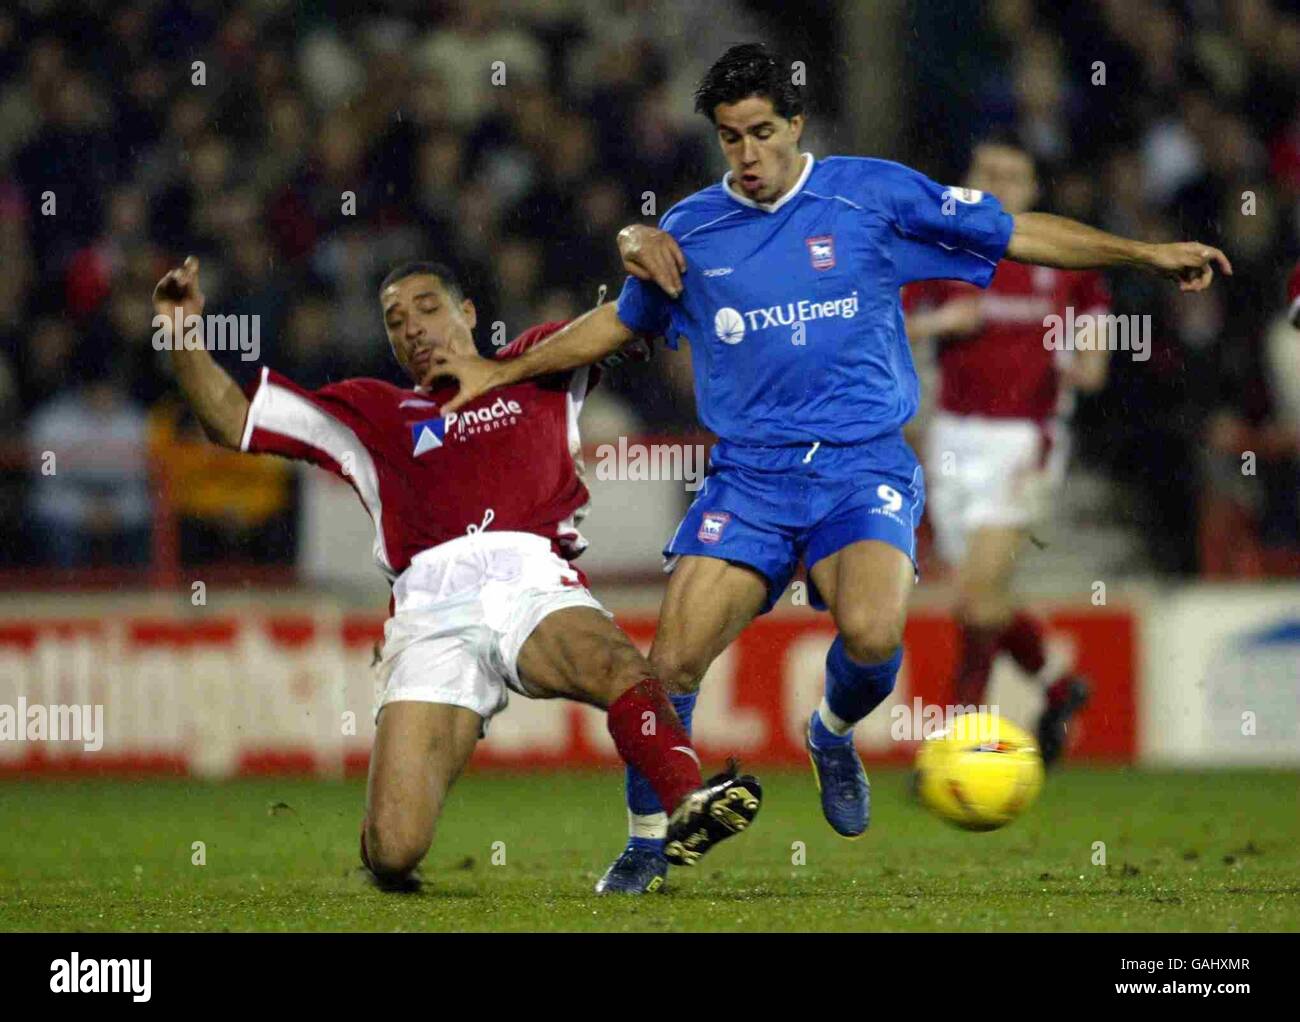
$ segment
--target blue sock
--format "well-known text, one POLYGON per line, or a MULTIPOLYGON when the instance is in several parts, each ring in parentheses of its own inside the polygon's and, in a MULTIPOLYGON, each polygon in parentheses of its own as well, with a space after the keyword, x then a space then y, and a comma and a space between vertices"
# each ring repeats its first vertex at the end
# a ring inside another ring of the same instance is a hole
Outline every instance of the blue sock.
MULTIPOLYGON (((656 794, 646 778, 630 764, 625 767, 625 788, 627 805, 630 813, 639 816, 648 816, 664 812, 656 794)), ((697 699, 696 692, 686 695, 671 695, 670 700, 687 734, 691 733, 694 707, 697 699)), ((659 837, 630 836, 628 847, 657 852, 662 850, 665 838, 659 837)))
MULTIPOLYGON (((902 646, 888 659, 876 664, 861 664, 848 656, 841 636, 837 636, 828 653, 826 663, 825 703, 834 715, 846 724, 852 725, 864 718, 883 701, 893 689, 902 658, 902 646)), ((841 736, 826 727, 819 712, 814 712, 812 720, 812 739, 814 745, 825 745, 852 741, 852 733, 841 736)))

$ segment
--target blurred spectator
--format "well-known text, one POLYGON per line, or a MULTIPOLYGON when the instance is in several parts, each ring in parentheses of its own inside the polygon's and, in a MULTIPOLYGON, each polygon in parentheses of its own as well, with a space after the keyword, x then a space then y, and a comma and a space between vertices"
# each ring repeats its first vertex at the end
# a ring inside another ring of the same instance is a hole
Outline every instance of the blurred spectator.
POLYGON ((304 294, 295 299, 287 317, 284 336, 281 347, 283 371, 303 387, 314 389, 349 375, 348 366, 341 356, 334 342, 334 307, 327 292, 316 291, 304 294))
MULTIPOLYGON (((53 105, 53 97, 61 87, 67 71, 66 51, 62 42, 56 38, 46 36, 33 40, 27 52, 25 74, 7 84, 0 93, 0 161, 7 161, 27 142, 39 132, 44 118, 53 105)), ((12 25, 13 12, 0 13, 6 26, 12 25)))
POLYGON ((29 412, 48 401, 63 388, 71 377, 73 362, 79 343, 77 331, 69 321, 52 317, 43 317, 32 324, 24 346, 21 350, 18 370, 21 382, 20 389, 24 405, 29 412))
POLYGON ((145 195, 140 188, 127 185, 113 190, 108 197, 108 215, 104 233, 69 257, 66 278, 66 310, 76 318, 84 320, 96 312, 108 295, 114 278, 123 268, 126 247, 144 240, 147 215, 145 195))
POLYGON ((0 178, 0 266, 4 266, 4 273, 0 275, 0 351, 12 355, 17 351, 21 329, 27 310, 28 292, 32 282, 32 258, 26 230, 24 204, 20 189, 0 178))
POLYGON ((158 472, 165 478, 172 509, 179 521, 181 562, 186 565, 207 564, 234 556, 261 564, 292 559, 295 550, 292 514, 293 465, 280 458, 250 458, 210 443, 187 408, 178 402, 168 401, 155 406, 149 417, 149 439, 158 472))
POLYGON ((118 379, 106 374, 51 399, 33 413, 27 429, 27 443, 34 470, 31 505, 36 548, 48 563, 65 568, 101 564, 137 566, 148 562, 152 509, 150 498, 144 410, 131 401, 118 379))
POLYGON ((445 89, 444 98, 448 118, 457 126, 467 128, 489 112, 495 93, 514 83, 537 83, 545 78, 546 60, 544 50, 533 36, 517 27, 507 24, 502 14, 502 5, 494 0, 452 0, 449 19, 431 31, 418 46, 417 62, 424 70, 438 74, 445 89))
POLYGON ((494 264, 499 291, 496 310, 498 318, 504 322, 507 336, 514 337, 527 328, 541 291, 543 265, 546 259, 545 247, 542 242, 523 239, 508 239, 499 246, 495 254, 494 264))

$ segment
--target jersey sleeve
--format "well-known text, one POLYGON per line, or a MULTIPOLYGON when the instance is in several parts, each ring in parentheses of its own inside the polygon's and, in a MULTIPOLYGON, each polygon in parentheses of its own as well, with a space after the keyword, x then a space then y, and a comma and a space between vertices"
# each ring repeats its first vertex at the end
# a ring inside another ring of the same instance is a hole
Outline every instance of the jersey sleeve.
MULTIPOLYGON (((667 336, 669 332, 672 306, 669 298, 656 284, 628 276, 617 301, 617 317, 629 329, 648 337, 667 336)), ((675 342, 670 340, 670 344, 675 347, 675 342)))
POLYGON ((373 415, 368 414, 363 381, 352 380, 331 384, 314 391, 303 388, 281 374, 265 368, 246 388, 250 403, 240 445, 242 452, 268 453, 308 462, 355 483, 359 465, 372 466, 376 424, 373 415))
POLYGON ((548 322, 530 327, 496 352, 495 357, 499 359, 505 359, 517 357, 569 324, 570 320, 548 322))
MULTIPOLYGON (((654 282, 641 280, 629 274, 617 300, 616 312, 619 320, 627 327, 640 335, 643 340, 652 342, 655 338, 664 337, 667 346, 675 350, 678 346, 677 333, 671 329, 674 307, 674 301, 654 282)), ((688 218, 685 201, 673 206, 661 216, 658 227, 671 235, 681 245, 688 218)))
POLYGON ((879 179, 872 182, 877 203, 897 234, 895 258, 900 284, 932 279, 960 280, 986 288, 1010 241, 1015 222, 993 195, 969 189, 941 185, 922 174, 900 164, 878 161, 872 171, 879 179))

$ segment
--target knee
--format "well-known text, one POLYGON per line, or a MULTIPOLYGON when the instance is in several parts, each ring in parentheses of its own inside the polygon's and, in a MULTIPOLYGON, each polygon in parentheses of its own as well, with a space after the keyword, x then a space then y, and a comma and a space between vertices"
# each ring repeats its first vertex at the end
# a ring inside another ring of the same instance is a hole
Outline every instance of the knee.
MULTIPOLYGON (((609 705, 630 689, 651 677, 659 678, 648 659, 632 646, 630 642, 623 646, 615 646, 602 651, 603 675, 607 680, 607 689, 595 694, 602 699, 604 705, 609 705)), ((665 683, 664 690, 672 692, 665 683)))
POLYGON ((650 662, 654 675, 670 695, 687 695, 697 692, 709 665, 703 658, 688 655, 680 651, 656 648, 651 652, 650 662))
POLYGON ((410 876, 427 852, 431 844, 432 835, 423 833, 395 813, 378 811, 367 816, 363 826, 362 855, 364 863, 380 881, 398 882, 410 876))
POLYGON ((846 653, 854 661, 860 664, 876 664, 891 659, 901 646, 903 637, 904 619, 869 615, 857 620, 845 622, 840 631, 846 653))

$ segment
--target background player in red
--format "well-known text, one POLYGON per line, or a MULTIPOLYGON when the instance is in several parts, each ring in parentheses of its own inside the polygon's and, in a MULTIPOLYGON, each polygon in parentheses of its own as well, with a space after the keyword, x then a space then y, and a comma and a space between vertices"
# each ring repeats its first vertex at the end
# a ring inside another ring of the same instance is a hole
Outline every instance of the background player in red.
MULTIPOLYGON (((1103 346, 1079 351, 1052 350, 1045 343, 1047 319, 1072 309, 1075 318, 1108 314, 1109 296, 1101 275, 1094 271, 1068 271, 1002 260, 986 292, 956 281, 931 281, 909 288, 908 334, 936 339, 940 382, 937 412, 925 442, 929 508, 940 555, 957 569, 957 618, 961 627, 962 651, 954 687, 958 705, 982 704, 994 659, 1005 651, 1025 673, 1046 685, 1046 706, 1036 729, 1043 756, 1049 764, 1062 754, 1068 720, 1087 700, 1087 684, 1075 675, 1050 676, 1040 621, 1015 605, 1011 584, 1017 554, 1063 478, 1068 452, 1067 420, 1074 390, 1097 391, 1105 384, 1109 353, 1103 346)), ((995 195, 1012 215, 1029 211, 1037 202, 1038 185, 1033 157, 1011 137, 991 136, 975 147, 965 186, 995 195)))
MULTIPOLYGON (((560 696, 606 708, 610 733, 623 760, 645 773, 672 814, 666 856, 688 866, 720 839, 744 829, 757 812, 761 795, 756 779, 729 772, 702 784, 698 757, 651 667, 587 589, 583 575, 569 563, 587 545, 576 528, 589 499, 576 467, 578 416, 594 370, 580 369, 502 387, 455 413, 439 412, 456 386, 404 389, 377 379, 350 379, 308 391, 266 368, 245 393, 206 351, 172 348, 177 381, 209 437, 224 446, 306 460, 350 482, 376 526, 374 557, 393 588, 379 671, 381 683, 361 845, 363 861, 382 883, 404 885, 430 846, 444 800, 490 720, 507 705, 508 689, 537 699, 560 696)), ((379 296, 389 341, 400 365, 414 380, 424 376, 436 355, 472 353, 476 310, 446 266, 417 262, 396 269, 382 283, 379 296)), ((161 279, 153 297, 158 315, 202 315, 198 260, 191 258, 161 279)), ((553 323, 531 328, 499 353, 512 358, 564 326, 553 323)))

